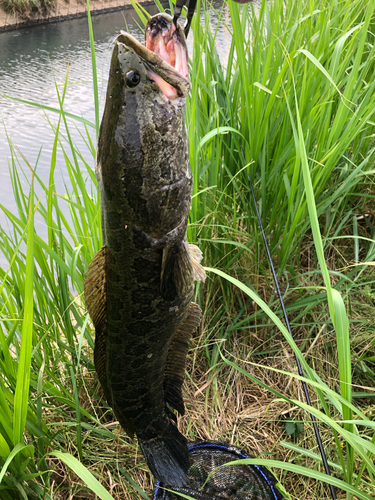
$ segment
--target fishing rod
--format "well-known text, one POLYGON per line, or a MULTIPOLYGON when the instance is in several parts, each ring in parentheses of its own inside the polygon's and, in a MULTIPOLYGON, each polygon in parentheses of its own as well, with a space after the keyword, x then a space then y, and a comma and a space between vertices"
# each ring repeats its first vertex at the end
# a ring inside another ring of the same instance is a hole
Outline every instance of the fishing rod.
MULTIPOLYGON (((283 313, 288 332, 291 338, 294 340, 284 303, 282 295, 273 263, 267 240, 259 212, 251 178, 249 174, 248 179, 256 212, 258 221, 270 266, 283 313)), ((331 476, 330 469, 325 453, 324 447, 321 438, 316 419, 314 415, 310 413, 317 442, 322 459, 325 471, 328 476, 331 476)), ((302 380, 302 384, 306 400, 309 406, 312 406, 306 382, 302 380)), ((298 369, 298 372, 301 377, 304 377, 304 373, 298 356, 294 353, 298 369)), ((335 489, 333 485, 329 483, 332 499, 337 500, 335 489)), ((242 146, 241 139, 239 139, 244 166, 246 165, 246 158, 242 146)))

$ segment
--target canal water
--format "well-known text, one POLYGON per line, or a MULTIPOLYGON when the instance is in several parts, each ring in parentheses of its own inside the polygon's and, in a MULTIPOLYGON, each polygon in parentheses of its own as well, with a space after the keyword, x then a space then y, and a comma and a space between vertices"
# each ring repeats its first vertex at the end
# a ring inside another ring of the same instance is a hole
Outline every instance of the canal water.
MULTIPOLYGON (((9 164, 11 156, 8 138, 33 168, 38 158, 37 172, 43 182, 48 183, 54 135, 50 122, 56 126, 59 114, 45 111, 9 98, 5 96, 31 101, 55 108, 59 107, 55 85, 55 81, 60 92, 69 69, 69 81, 64 104, 65 111, 81 115, 94 123, 94 100, 92 86, 92 72, 88 26, 86 17, 57 23, 34 26, 0 34, 0 203, 13 212, 15 207, 9 171, 9 164)), ((92 18, 94 34, 98 77, 99 82, 100 116, 103 112, 111 54, 114 40, 120 29, 125 29, 138 39, 143 40, 140 22, 133 9, 127 9, 123 11, 98 15, 92 18)), ((69 119, 70 131, 74 141, 86 160, 94 167, 94 160, 80 134, 86 135, 83 125, 69 119)), ((55 177, 57 192, 62 195, 69 183, 62 151, 58 155, 55 177)), ((223 48, 224 53, 229 38, 224 23, 219 23, 218 42, 223 48)), ((19 172, 23 168, 26 173, 26 179, 21 174, 23 186, 27 192, 30 173, 24 161, 20 161, 19 172)), ((42 222, 36 218, 36 228, 41 237, 48 233, 42 222)), ((6 218, 0 209, 0 224, 7 230, 6 218)), ((214 0, 213 5, 219 12, 223 4, 222 0, 214 0)), ((212 20, 213 28, 217 23, 217 16, 213 11, 212 20)), ((95 129, 90 129, 91 138, 95 145, 95 129)), ((158 11, 152 6, 146 8, 152 14, 158 11)), ((5 263, 0 255, 0 266, 5 263)))

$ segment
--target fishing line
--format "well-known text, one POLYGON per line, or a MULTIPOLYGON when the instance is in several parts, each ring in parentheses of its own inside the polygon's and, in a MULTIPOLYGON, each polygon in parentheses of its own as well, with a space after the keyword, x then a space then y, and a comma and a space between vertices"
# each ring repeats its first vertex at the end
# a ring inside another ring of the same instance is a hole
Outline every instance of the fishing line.
MULTIPOLYGON (((284 316, 285 322, 290 336, 293 339, 292 333, 280 288, 267 241, 265 233, 258 208, 251 178, 249 174, 248 179, 256 212, 268 259, 271 267, 273 277, 280 302, 284 316)), ((325 470, 327 475, 331 476, 330 470, 317 424, 316 417, 310 413, 315 434, 325 470)), ((302 384, 306 400, 309 406, 312 406, 307 386, 305 381, 302 381, 302 384)), ((295 353, 296 364, 297 362, 298 372, 301 377, 304 377, 304 373, 298 356, 295 353)), ((330 484, 330 488, 332 499, 336 500, 336 494, 334 486, 330 484)), ((240 147, 243 159, 244 165, 246 165, 246 161, 240 138, 240 147)))
MULTIPOLYGON (((186 19, 186 23, 184 29, 185 37, 187 38, 188 36, 192 20, 193 17, 195 12, 197 0, 190 0, 188 5, 186 19)), ((187 0, 176 0, 174 11, 173 23, 177 28, 177 22, 181 14, 183 6, 184 8, 186 1, 187 0)))

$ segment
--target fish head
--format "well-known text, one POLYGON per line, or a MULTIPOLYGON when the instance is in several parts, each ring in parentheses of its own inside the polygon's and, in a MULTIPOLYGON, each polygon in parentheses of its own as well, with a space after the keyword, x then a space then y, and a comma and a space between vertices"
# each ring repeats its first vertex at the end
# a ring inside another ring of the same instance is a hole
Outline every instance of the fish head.
POLYGON ((124 80, 128 88, 133 89, 141 83, 138 91, 144 91, 147 86, 161 91, 164 96, 175 104, 183 104, 179 100, 186 97, 190 89, 190 83, 188 79, 188 54, 185 37, 181 27, 175 28, 172 22, 172 17, 165 14, 159 14, 150 18, 147 24, 145 32, 145 46, 138 42, 133 36, 121 30, 117 40, 119 59, 122 69, 124 80), (144 67, 143 78, 138 79, 137 74, 142 63, 144 67), (135 76, 131 71, 137 72, 135 76))

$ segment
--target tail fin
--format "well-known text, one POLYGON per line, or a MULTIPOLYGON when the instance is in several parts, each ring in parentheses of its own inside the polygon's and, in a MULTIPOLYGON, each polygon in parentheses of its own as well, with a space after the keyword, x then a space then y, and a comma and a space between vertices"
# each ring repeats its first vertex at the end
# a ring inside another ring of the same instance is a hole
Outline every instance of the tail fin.
POLYGON ((189 458, 187 443, 186 439, 178 430, 173 423, 169 423, 165 433, 156 439, 146 440, 139 439, 139 443, 148 466, 155 477, 162 482, 164 486, 179 487, 186 485, 188 480, 189 458))

